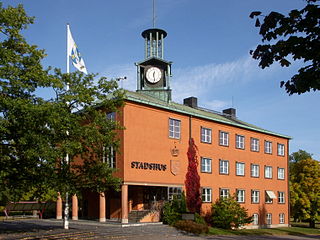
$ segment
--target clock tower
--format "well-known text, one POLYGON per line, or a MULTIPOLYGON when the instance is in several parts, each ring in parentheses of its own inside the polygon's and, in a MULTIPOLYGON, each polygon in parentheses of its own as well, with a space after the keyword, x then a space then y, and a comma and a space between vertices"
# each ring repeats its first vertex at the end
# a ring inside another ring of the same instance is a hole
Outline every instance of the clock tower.
POLYGON ((139 92, 159 99, 163 101, 169 102, 171 99, 170 78, 171 76, 171 66, 172 62, 164 60, 164 38, 168 35, 163 29, 151 28, 153 29, 148 29, 142 32, 142 37, 144 38, 145 46, 145 58, 143 61, 136 63, 137 69, 137 92, 139 92))

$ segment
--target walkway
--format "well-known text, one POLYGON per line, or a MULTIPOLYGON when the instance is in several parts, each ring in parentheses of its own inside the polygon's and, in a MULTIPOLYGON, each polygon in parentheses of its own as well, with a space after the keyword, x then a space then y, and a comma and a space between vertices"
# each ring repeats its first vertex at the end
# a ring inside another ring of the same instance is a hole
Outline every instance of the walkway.
POLYGON ((320 236, 249 236, 199 236, 191 235, 181 232, 170 226, 159 224, 155 225, 133 226, 122 227, 121 224, 111 223, 113 222, 102 223, 91 221, 70 221, 70 229, 64 231, 62 221, 52 220, 29 220, 8 220, 0 222, 0 239, 8 239, 33 240, 31 239, 43 240, 70 239, 68 240, 89 239, 104 239, 135 240, 162 240, 167 239, 171 240, 182 239, 191 240, 210 239, 215 240, 213 239, 239 240, 237 239, 262 240, 278 239, 309 240, 320 239, 320 236))

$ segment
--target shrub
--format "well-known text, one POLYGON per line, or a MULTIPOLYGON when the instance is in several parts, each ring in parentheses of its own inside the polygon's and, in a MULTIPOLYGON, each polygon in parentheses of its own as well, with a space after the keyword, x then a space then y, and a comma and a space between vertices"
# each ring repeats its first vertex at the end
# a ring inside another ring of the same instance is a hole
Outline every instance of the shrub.
POLYGON ((205 224, 196 223, 196 222, 189 220, 178 220, 174 225, 176 228, 184 231, 196 234, 208 233, 209 231, 209 229, 207 225, 205 224))
POLYGON ((206 225, 207 225, 206 220, 205 222, 204 216, 203 218, 200 214, 196 213, 195 214, 195 220, 194 218, 195 223, 206 225))
POLYGON ((186 206, 186 202, 184 194, 182 194, 181 199, 179 199, 175 197, 174 198, 173 200, 164 204, 163 211, 162 221, 166 224, 172 225, 179 220, 181 220, 182 213, 186 212, 187 211, 186 206))
POLYGON ((212 209, 212 214, 213 226, 225 229, 238 228, 242 225, 252 222, 252 217, 248 217, 248 215, 247 210, 243 207, 241 207, 239 203, 236 200, 235 196, 231 197, 231 196, 227 198, 221 198, 219 199, 213 204, 212 209))
POLYGON ((181 219, 181 213, 177 212, 177 210, 173 208, 171 202, 168 202, 164 204, 163 210, 163 214, 162 219, 163 223, 167 224, 172 225, 176 222, 181 219))

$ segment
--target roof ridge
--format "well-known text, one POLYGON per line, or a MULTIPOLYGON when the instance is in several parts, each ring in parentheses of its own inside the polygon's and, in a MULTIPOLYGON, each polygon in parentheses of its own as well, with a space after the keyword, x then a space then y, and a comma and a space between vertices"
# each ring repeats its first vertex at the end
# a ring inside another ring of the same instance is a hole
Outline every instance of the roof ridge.
POLYGON ((254 125, 243 121, 237 118, 232 118, 228 117, 224 114, 217 111, 206 109, 210 111, 205 110, 200 107, 195 108, 179 103, 172 101, 167 102, 153 97, 151 96, 136 92, 130 91, 131 90, 126 90, 127 95, 125 95, 125 99, 149 105, 156 107, 163 108, 168 110, 190 115, 209 120, 221 123, 238 127, 255 131, 284 138, 291 139, 292 137, 286 135, 273 132, 254 125))

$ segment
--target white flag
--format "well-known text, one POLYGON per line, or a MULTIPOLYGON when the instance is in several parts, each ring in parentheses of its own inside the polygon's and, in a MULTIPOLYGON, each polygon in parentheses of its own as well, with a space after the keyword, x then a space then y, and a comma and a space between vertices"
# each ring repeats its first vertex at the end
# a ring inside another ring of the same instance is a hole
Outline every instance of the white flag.
POLYGON ((68 57, 71 57, 72 63, 76 69, 77 68, 80 71, 86 74, 87 74, 87 72, 84 61, 74 40, 73 39, 70 29, 69 25, 67 25, 67 49, 68 57))

